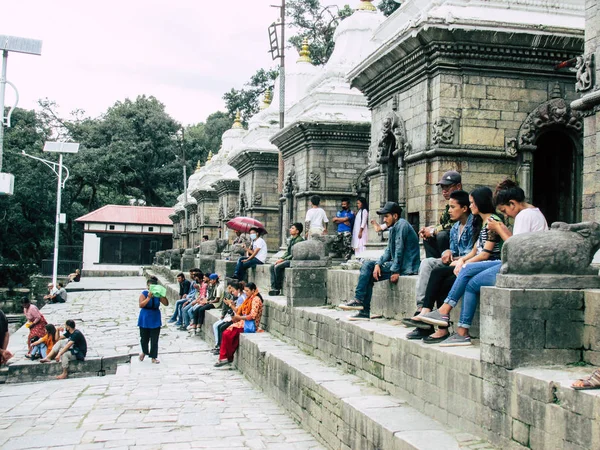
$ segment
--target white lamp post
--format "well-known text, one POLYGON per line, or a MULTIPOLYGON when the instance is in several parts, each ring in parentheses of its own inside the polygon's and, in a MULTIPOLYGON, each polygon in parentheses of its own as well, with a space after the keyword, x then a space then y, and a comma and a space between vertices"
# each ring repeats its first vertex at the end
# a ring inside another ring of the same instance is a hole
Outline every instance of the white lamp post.
POLYGON ((57 163, 30 155, 22 151, 23 155, 42 162, 52 169, 58 178, 57 193, 57 201, 55 221, 55 236, 54 247, 53 270, 52 283, 56 287, 57 283, 58 260, 59 246, 59 226, 66 221, 61 213, 61 203, 62 191, 69 176, 69 171, 67 167, 63 166, 63 153, 77 153, 79 148, 80 143, 72 143, 52 142, 46 141, 44 147, 43 152, 59 153, 59 163, 57 163), (63 181, 62 174, 63 167, 65 169, 66 175, 63 181))
POLYGON ((15 86, 10 82, 6 78, 8 55, 9 51, 28 54, 41 55, 42 41, 11 36, 0 35, 0 50, 2 53, 2 65, 0 75, 0 194, 12 195, 14 187, 14 175, 7 173, 2 173, 2 162, 4 130, 5 126, 10 127, 10 119, 12 112, 18 103, 18 92, 15 86), (4 113, 6 84, 8 84, 15 90, 16 96, 16 101, 9 111, 6 117, 4 113))

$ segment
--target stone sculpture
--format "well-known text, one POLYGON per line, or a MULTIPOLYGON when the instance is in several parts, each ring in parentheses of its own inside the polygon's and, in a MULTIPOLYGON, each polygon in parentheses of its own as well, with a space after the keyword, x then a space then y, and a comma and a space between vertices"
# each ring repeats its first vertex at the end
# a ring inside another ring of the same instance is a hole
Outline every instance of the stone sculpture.
POLYGON ((453 123, 445 118, 439 118, 434 122, 432 130, 432 142, 435 144, 452 144, 454 140, 455 133, 453 127, 453 123))
POLYGON ((216 255, 224 251, 228 244, 227 240, 218 239, 216 240, 211 240, 200 243, 200 255, 216 255))
POLYGON ((576 92, 584 92, 589 90, 593 87, 594 81, 594 54, 590 54, 583 56, 578 56, 576 66, 576 81, 575 88, 576 92))
POLYGON ((503 264, 500 273, 504 274, 525 275, 542 275, 546 274, 567 275, 588 275, 597 274, 597 269, 592 269, 590 265, 596 252, 600 249, 600 224, 593 222, 586 222, 574 224, 569 224, 562 222, 554 222, 549 232, 526 233, 511 237, 503 246, 502 255, 503 264))

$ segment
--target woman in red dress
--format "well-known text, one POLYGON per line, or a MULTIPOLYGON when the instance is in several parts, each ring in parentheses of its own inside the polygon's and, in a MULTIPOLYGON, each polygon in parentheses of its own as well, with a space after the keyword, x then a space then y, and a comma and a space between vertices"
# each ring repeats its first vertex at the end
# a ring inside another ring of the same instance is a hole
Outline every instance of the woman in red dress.
POLYGON ((28 327, 30 331, 27 342, 28 346, 28 353, 25 357, 30 357, 31 347, 31 343, 45 336, 46 332, 45 327, 47 325, 47 321, 36 306, 31 304, 28 298, 24 297, 22 300, 23 311, 27 319, 28 327))

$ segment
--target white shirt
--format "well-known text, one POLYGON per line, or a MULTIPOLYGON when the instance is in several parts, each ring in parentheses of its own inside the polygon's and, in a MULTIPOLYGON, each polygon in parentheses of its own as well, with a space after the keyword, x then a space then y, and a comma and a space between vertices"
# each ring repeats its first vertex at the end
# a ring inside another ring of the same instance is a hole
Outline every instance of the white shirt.
POLYGON ((513 229, 513 235, 516 235, 531 232, 544 231, 548 230, 547 222, 542 212, 537 208, 526 208, 519 212, 515 218, 513 229))
POLYGON ((324 224, 329 222, 325 212, 322 208, 310 208, 306 214, 305 222, 310 222, 310 228, 324 228, 324 224))
POLYGON ((263 263, 266 261, 267 255, 267 245, 265 241, 260 237, 259 237, 253 241, 252 245, 252 249, 255 250, 257 247, 259 250, 255 257, 257 259, 263 263))

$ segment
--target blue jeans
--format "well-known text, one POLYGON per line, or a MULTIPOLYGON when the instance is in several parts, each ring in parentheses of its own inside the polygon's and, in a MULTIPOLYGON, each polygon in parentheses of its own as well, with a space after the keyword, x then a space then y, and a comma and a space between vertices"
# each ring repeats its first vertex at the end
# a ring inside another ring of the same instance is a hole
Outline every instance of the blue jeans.
POLYGON ((183 306, 181 317, 182 325, 185 327, 189 326, 191 321, 193 317, 193 308, 199 306, 197 305, 192 305, 191 303, 184 307, 183 306))
POLYGON ((241 262, 248 258, 246 257, 239 258, 234 272, 233 277, 239 280, 245 280, 245 271, 251 268, 264 263, 256 258, 254 258, 246 262, 241 262))
MULTIPOLYGON (((363 313, 368 314, 370 313, 370 305, 372 297, 373 287, 376 281, 373 277, 373 273, 376 263, 375 261, 368 261, 362 264, 358 281, 355 292, 355 299, 360 301, 363 305, 363 313)), ((381 266, 381 275, 378 281, 389 280, 392 274, 389 269, 390 265, 386 263, 381 266)))
POLYGON ((47 352, 47 345, 43 343, 33 347, 31 351, 31 356, 35 356, 39 355, 43 358, 46 358, 47 352))
POLYGON ((171 319, 173 321, 177 320, 177 325, 181 324, 182 317, 181 314, 181 310, 183 306, 183 305, 187 300, 187 298, 182 298, 184 299, 177 300, 175 305, 175 309, 171 319))
POLYGON ((479 299, 480 290, 482 286, 495 286, 496 276, 499 272, 502 263, 498 260, 495 261, 483 261, 469 264, 461 270, 445 302, 449 304, 454 309, 461 297, 463 297, 463 307, 461 311, 458 327, 466 328, 470 328, 473 320, 479 299))

